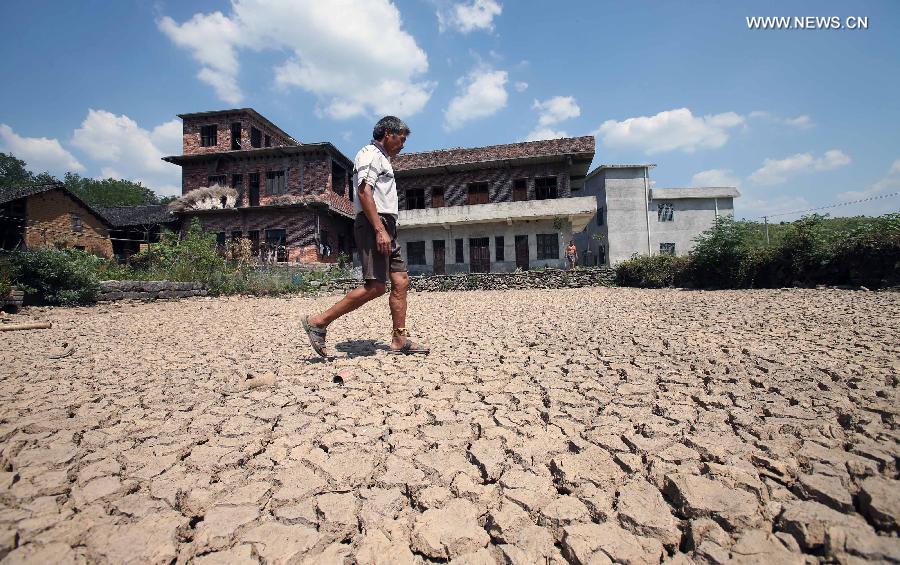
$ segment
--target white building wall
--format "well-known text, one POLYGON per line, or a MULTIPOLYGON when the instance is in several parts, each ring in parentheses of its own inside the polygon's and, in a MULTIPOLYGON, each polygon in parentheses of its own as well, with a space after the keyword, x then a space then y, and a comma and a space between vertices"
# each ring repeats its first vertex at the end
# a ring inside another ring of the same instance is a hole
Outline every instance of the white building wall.
POLYGON ((685 199, 652 200, 648 211, 650 222, 650 230, 653 255, 659 254, 661 243, 675 243, 676 256, 686 255, 693 247, 695 238, 714 225, 718 209, 718 216, 733 216, 734 212, 733 203, 733 198, 691 198, 685 199), (659 221, 658 208, 658 203, 671 203, 673 207, 673 221, 659 221))
POLYGON ((562 220, 562 229, 555 229, 553 220, 518 220, 510 223, 503 221, 428 227, 407 227, 399 226, 398 239, 404 259, 411 275, 432 273, 434 265, 434 240, 441 240, 445 242, 445 264, 447 274, 469 272, 470 261, 469 246, 469 239, 485 237, 489 240, 491 272, 513 272, 516 268, 515 235, 527 235, 529 246, 529 268, 539 268, 544 267, 561 268, 565 267, 564 248, 572 238, 571 225, 567 220, 562 220), (551 234, 558 233, 558 259, 537 260, 537 234, 551 234), (408 242, 425 241, 426 265, 410 265, 408 259, 408 242), (504 262, 496 262, 496 236, 504 236, 504 262), (455 239, 464 239, 463 248, 463 263, 455 263, 455 239))

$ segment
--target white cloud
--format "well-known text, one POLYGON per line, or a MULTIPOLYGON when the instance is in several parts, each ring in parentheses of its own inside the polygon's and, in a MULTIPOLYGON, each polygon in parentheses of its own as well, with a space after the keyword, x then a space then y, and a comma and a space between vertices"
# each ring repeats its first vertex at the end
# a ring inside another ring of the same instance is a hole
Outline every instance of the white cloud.
POLYGON ((800 115, 795 117, 783 118, 766 111, 752 111, 748 116, 749 118, 756 119, 762 119, 800 129, 807 129, 811 128, 815 125, 812 120, 808 115, 800 115))
POLYGON ((531 132, 525 137, 524 141, 533 141, 564 138, 569 137, 568 133, 564 131, 560 131, 549 128, 537 128, 531 132))
POLYGON ((529 86, 527 82, 521 81, 519 81, 514 84, 515 91, 520 92, 524 92, 528 87, 529 86))
POLYGON ((38 138, 21 137, 9 126, 5 124, 0 124, 0 148, 4 152, 9 153, 26 162, 28 170, 38 173, 46 171, 60 178, 66 171, 79 172, 84 170, 84 166, 68 151, 62 147, 58 140, 44 137, 38 138))
POLYGON ((182 123, 176 119, 161 124, 150 130, 142 128, 132 119, 124 115, 116 115, 107 111, 90 109, 80 127, 74 131, 71 143, 92 158, 102 163, 101 177, 124 178, 141 183, 161 194, 180 194, 181 176, 180 167, 160 160, 162 156, 180 154, 182 149, 182 123))
POLYGON ((551 127, 559 122, 580 116, 581 111, 573 96, 557 96, 543 101, 534 100, 532 109, 539 112, 538 122, 534 129, 526 135, 524 141, 532 141, 570 137, 566 131, 556 130, 551 127))
POLYGON ((810 153, 800 153, 781 159, 765 159, 763 165, 747 178, 752 182, 762 185, 771 185, 783 183, 790 177, 798 174, 831 170, 849 164, 851 160, 849 156, 836 148, 825 152, 822 157, 816 158, 810 153))
POLYGON ((456 2, 447 7, 440 8, 437 13, 439 28, 441 32, 451 29, 465 34, 477 30, 494 31, 493 18, 502 14, 502 5, 496 0, 473 0, 469 2, 456 2))
POLYGON ((213 86, 221 99, 232 104, 238 104, 243 98, 238 82, 240 51, 248 49, 286 51, 289 57, 274 68, 274 83, 281 88, 299 87, 319 97, 321 112, 337 120, 372 113, 408 116, 422 111, 436 84, 418 78, 428 70, 427 56, 410 34, 404 31, 399 11, 389 0, 337 0, 329 3, 312 0, 232 0, 232 12, 226 16, 219 12, 198 14, 180 25, 167 16, 158 21, 159 27, 174 43, 189 50, 202 66, 199 78, 213 86), (352 14, 354 17, 335 17, 336 14, 352 14))
POLYGON ((691 182, 692 186, 707 187, 717 187, 732 186, 736 187, 740 185, 740 179, 734 175, 732 170, 728 169, 712 169, 701 171, 693 175, 691 182))
POLYGON ((573 96, 557 96, 541 102, 536 99, 531 108, 539 111, 539 116, 538 125, 542 127, 557 123, 564 120, 578 117, 581 113, 580 109, 573 96))
MULTIPOLYGON (((871 185, 865 189, 857 191, 848 191, 840 193, 837 197, 842 201, 856 200, 878 196, 890 192, 895 192, 900 191, 900 159, 896 159, 893 163, 886 176, 871 185)), ((895 202, 893 206, 896 210, 897 206, 895 202)))
POLYGON ((449 131, 462 127, 466 122, 491 116, 506 106, 508 98, 506 87, 508 76, 507 71, 495 70, 481 67, 474 70, 464 77, 460 78, 457 82, 461 89, 460 94, 453 98, 445 111, 444 122, 444 128, 449 131))
POLYGON ((607 120, 593 134, 602 137, 604 144, 609 147, 643 150, 648 154, 677 150, 691 153, 699 149, 712 149, 721 147, 729 140, 729 130, 745 123, 745 118, 733 112, 729 112, 704 116, 694 116, 688 108, 680 108, 661 112, 655 115, 630 118, 623 121, 607 120))
POLYGON ((217 11, 210 14, 196 14, 189 20, 179 25, 171 18, 165 15, 158 23, 158 28, 178 46, 189 50, 197 61, 203 65, 198 74, 199 79, 213 86, 220 99, 231 104, 237 105, 242 101, 243 96, 237 84, 237 76, 240 69, 236 51, 242 40, 240 28, 234 21, 217 11))

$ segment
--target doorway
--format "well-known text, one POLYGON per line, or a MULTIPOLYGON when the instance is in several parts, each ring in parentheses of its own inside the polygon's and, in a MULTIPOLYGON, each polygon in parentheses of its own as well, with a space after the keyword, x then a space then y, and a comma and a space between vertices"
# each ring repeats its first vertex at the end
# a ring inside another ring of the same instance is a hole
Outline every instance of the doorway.
POLYGON ((515 251, 516 267, 523 270, 529 270, 529 252, 528 235, 515 235, 515 251))
POLYGON ((433 273, 439 275, 445 275, 446 271, 445 260, 446 262, 445 244, 445 240, 433 240, 433 273))
POLYGON ((472 238, 469 240, 470 244, 470 272, 478 272, 485 273, 490 272, 490 261, 489 238, 485 237, 481 238, 472 238))

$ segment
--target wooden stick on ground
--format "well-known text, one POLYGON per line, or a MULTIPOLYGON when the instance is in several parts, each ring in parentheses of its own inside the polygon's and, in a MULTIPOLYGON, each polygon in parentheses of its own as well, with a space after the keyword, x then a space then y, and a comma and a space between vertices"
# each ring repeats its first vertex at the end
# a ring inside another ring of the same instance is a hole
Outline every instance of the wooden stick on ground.
POLYGON ((32 322, 30 323, 6 324, 0 324, 0 331, 13 331, 17 330, 40 329, 48 329, 52 327, 52 323, 48 322, 32 322))

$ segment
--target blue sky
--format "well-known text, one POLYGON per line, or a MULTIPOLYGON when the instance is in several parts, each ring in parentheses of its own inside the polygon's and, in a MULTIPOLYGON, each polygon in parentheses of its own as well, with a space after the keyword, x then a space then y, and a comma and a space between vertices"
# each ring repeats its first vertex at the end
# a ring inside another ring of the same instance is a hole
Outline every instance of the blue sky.
MULTIPOLYGON (((180 152, 180 113, 250 106, 303 142, 330 140, 351 158, 368 139, 372 123, 384 113, 397 113, 413 128, 407 151, 487 145, 558 136, 596 135, 595 163, 657 163, 651 175, 656 186, 738 185, 743 195, 735 202, 739 218, 784 212, 900 192, 900 3, 895 0, 718 2, 442 0, 247 0, 190 2, 126 0, 64 2, 6 1, 0 28, 0 69, 7 88, 0 89, 0 149, 25 159, 33 170, 137 179, 164 195, 179 190, 180 170, 158 157, 180 152), (868 17, 868 29, 747 29, 748 16, 807 16, 868 17)), ((833 214, 879 213, 900 210, 900 196, 832 209, 833 214)))

